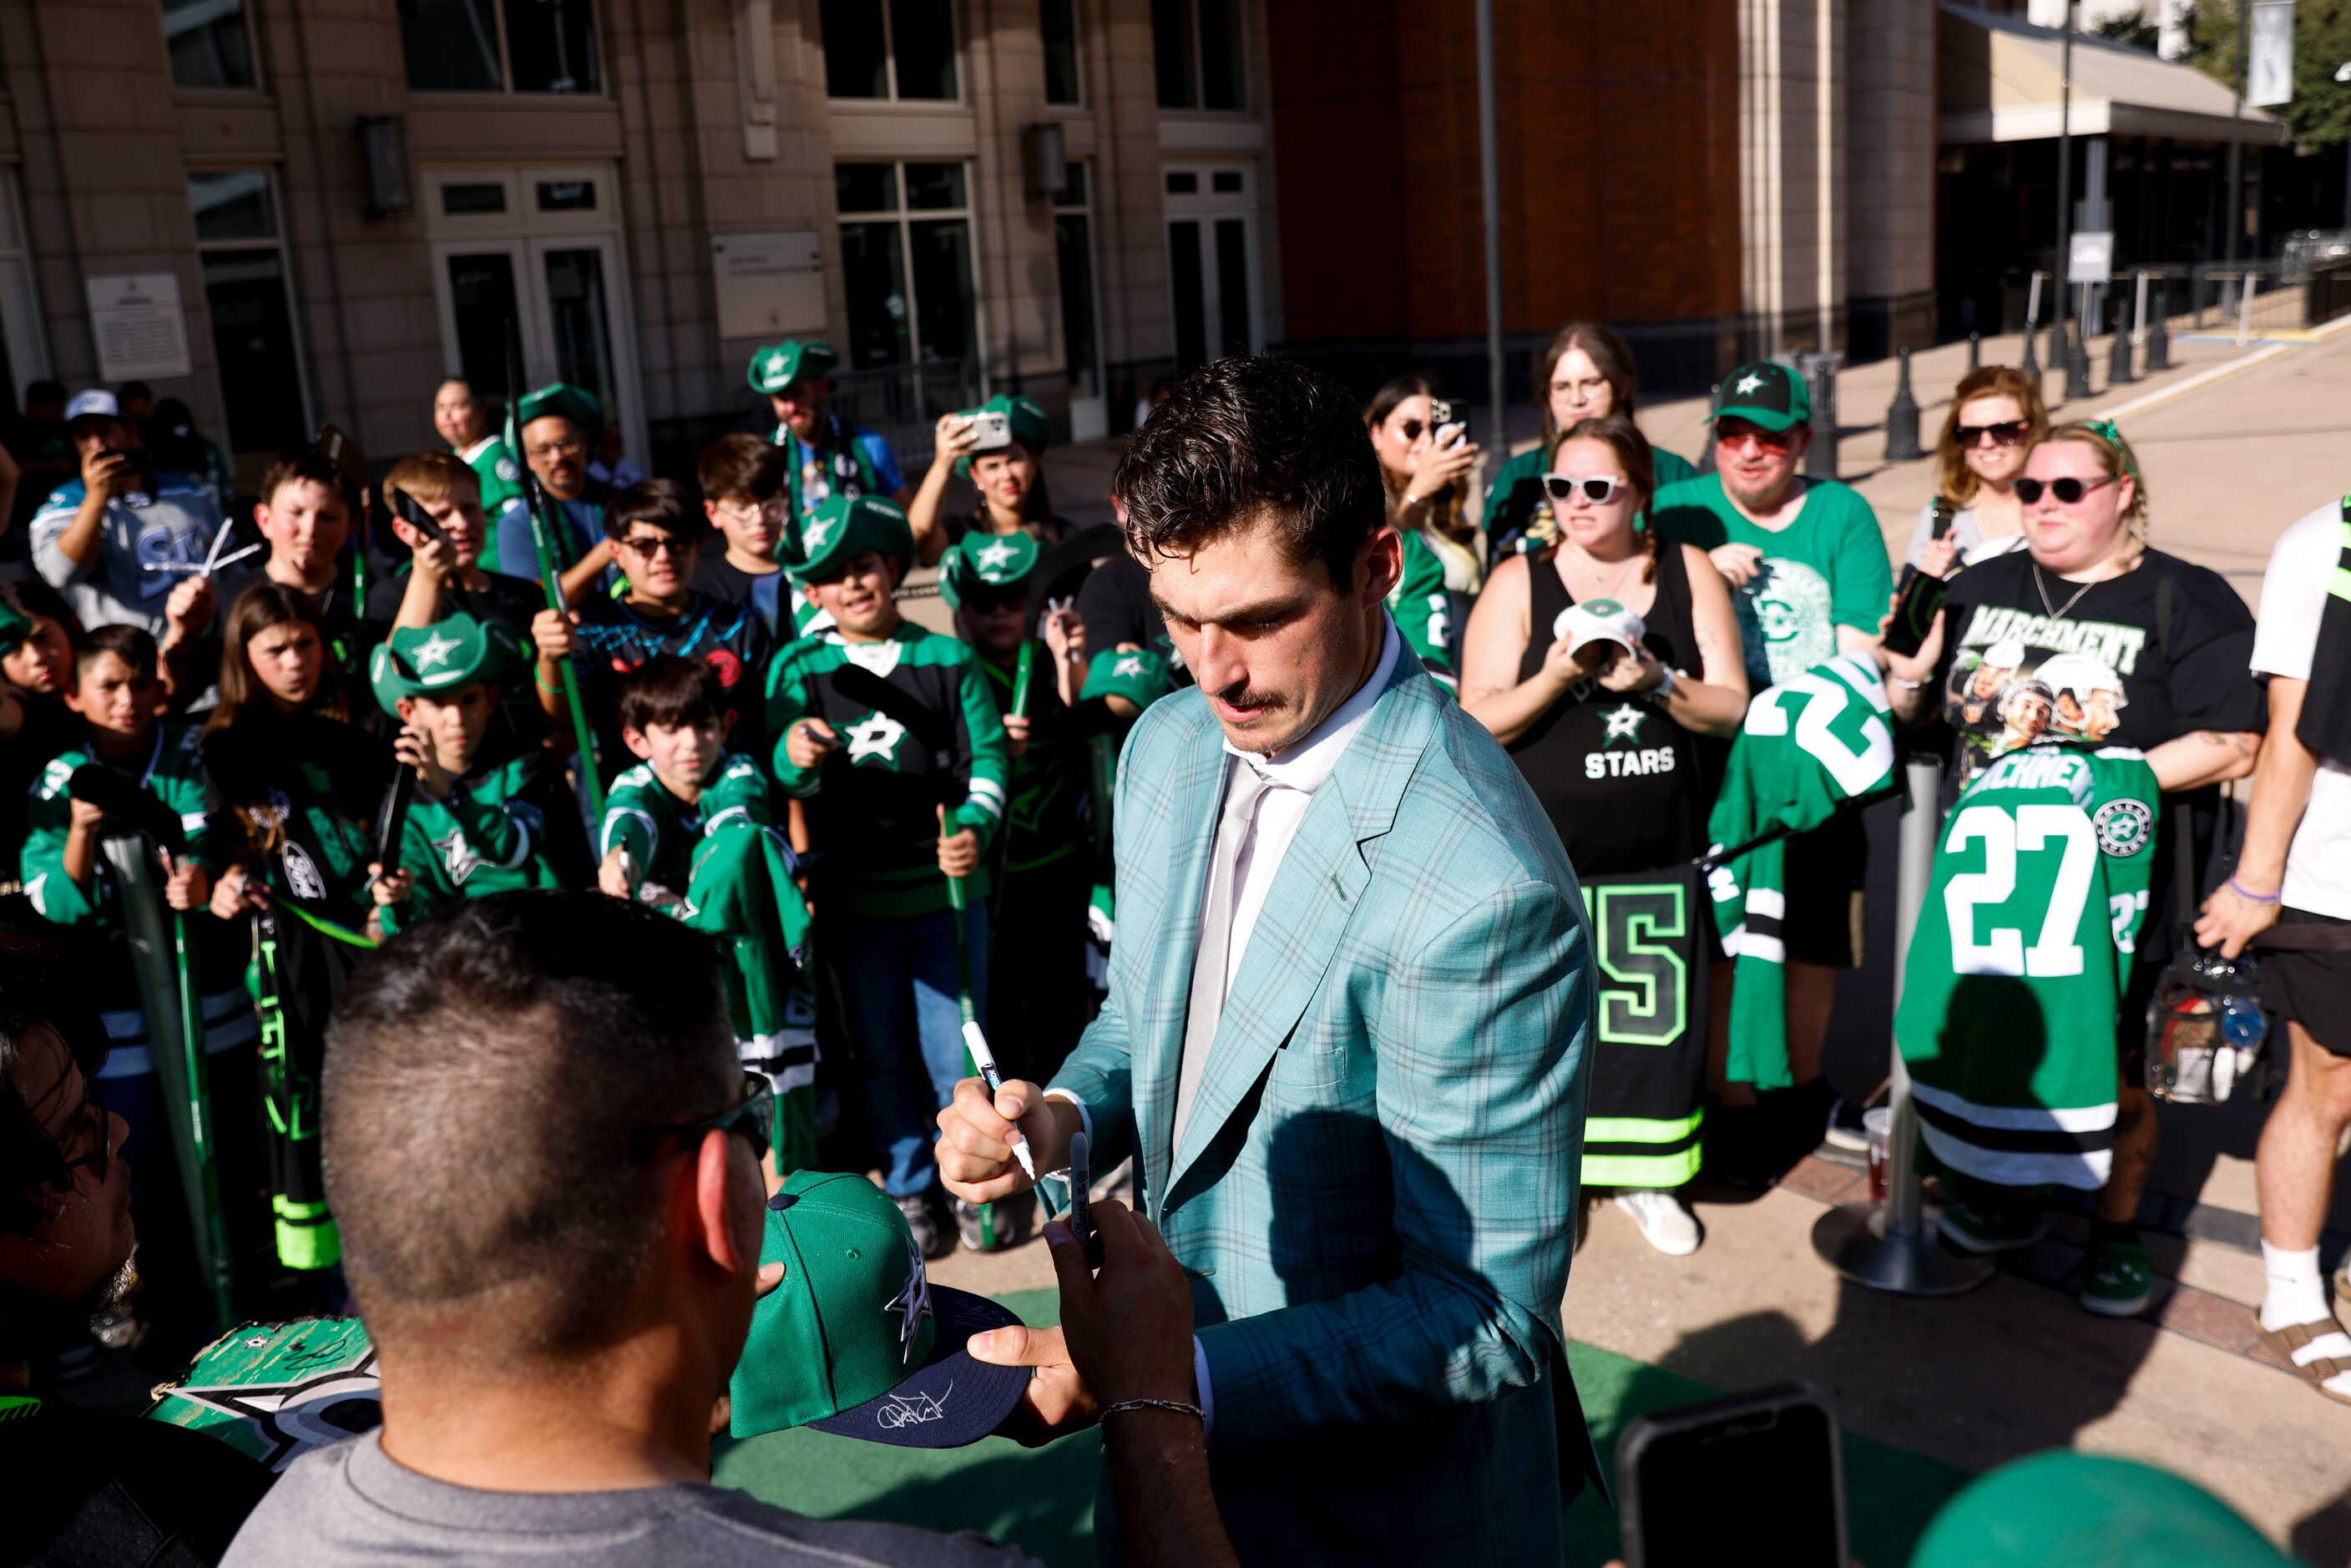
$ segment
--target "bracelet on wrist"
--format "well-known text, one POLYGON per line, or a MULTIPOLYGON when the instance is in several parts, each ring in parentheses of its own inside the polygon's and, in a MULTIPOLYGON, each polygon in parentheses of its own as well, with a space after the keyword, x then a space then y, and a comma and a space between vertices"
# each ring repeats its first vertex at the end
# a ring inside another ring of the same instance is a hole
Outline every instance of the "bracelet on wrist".
POLYGON ((2232 874, 2227 880, 2225 885, 2240 897, 2249 902, 2267 905, 2276 904, 2282 902, 2282 891, 2266 894, 2254 892, 2243 886, 2232 874))
POLYGON ((1139 1398, 1116 1402, 1102 1409, 1100 1419, 1105 1423, 1111 1416, 1149 1409, 1157 1409, 1187 1416, 1205 1423, 1205 1413, 1198 1405, 1185 1401, 1153 1398, 1139 1398))

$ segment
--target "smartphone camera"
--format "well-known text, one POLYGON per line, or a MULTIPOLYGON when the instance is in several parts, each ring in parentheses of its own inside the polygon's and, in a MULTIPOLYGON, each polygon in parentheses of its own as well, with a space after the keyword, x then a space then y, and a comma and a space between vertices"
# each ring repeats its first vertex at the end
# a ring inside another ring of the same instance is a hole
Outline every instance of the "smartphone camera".
POLYGON ((1002 412, 980 412, 971 416, 970 427, 973 438, 971 449, 974 454, 1000 451, 1012 444, 1013 438, 1010 431, 1008 415, 1002 412))
POLYGON ((1459 408, 1447 400, 1432 399, 1429 416, 1433 444, 1441 450, 1459 444, 1468 439, 1468 421, 1467 408, 1459 408))

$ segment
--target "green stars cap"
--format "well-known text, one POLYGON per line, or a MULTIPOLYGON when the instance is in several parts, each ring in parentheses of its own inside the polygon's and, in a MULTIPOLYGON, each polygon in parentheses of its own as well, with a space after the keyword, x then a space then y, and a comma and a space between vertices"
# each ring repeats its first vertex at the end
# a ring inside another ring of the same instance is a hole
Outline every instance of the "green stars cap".
POLYGON ((587 434, 598 433, 604 427, 605 420, 601 404, 594 394, 571 383, 559 382, 547 384, 520 397, 516 407, 516 429, 518 433, 537 418, 561 416, 587 434))
POLYGON ((498 622, 483 622, 463 612, 427 626, 397 628, 370 653, 369 677, 379 705, 388 713, 396 714, 399 699, 451 693, 475 682, 504 683, 518 675, 527 662, 520 638, 508 627, 498 622))
POLYGON ((1809 391, 1803 379, 1786 366, 1769 360, 1738 367, 1718 387, 1710 418, 1737 417, 1769 431, 1778 432, 1810 423, 1811 411, 1809 391))
POLYGON ((797 380, 829 376, 839 365, 839 356, 831 345, 820 340, 788 340, 756 349, 747 368, 747 379, 753 391, 770 395, 782 392, 789 383, 797 380))
POLYGON ((28 616, 5 602, 0 602, 0 657, 14 652, 33 635, 34 623, 28 616))
POLYGON ((1092 655, 1080 700, 1117 695, 1144 709, 1173 690, 1173 682, 1167 660, 1155 652, 1145 650, 1106 650, 1092 655))
POLYGON ((799 530, 800 553, 798 559, 780 558, 788 573, 795 582, 820 580, 842 569, 858 552, 870 549, 897 560, 902 580, 913 565, 914 549, 911 527, 905 512, 893 502, 876 497, 848 497, 835 494, 817 505, 808 515, 799 530))
POLYGON ((959 608, 967 596, 987 597, 992 589, 997 598, 1020 591, 1038 562, 1040 549, 1032 537, 1024 531, 1008 535, 967 533, 942 560, 939 585, 941 597, 951 608, 959 608))
POLYGON ((1019 1322, 1011 1312, 985 1298, 928 1282, 922 1254, 895 1203, 863 1176, 801 1170, 768 1203, 760 1261, 785 1263, 785 1279, 758 1301, 730 1385, 732 1434, 737 1439, 798 1426, 893 1446, 935 1448, 963 1447, 993 1431, 1019 1402, 1029 1380, 1027 1367, 990 1365, 968 1355, 970 1335, 1019 1322))
POLYGON ((2290 1568, 2293 1560, 2216 1497, 2189 1480, 2138 1461, 2059 1450, 2029 1456, 1981 1476, 1963 1489, 1930 1521, 1910 1561, 1911 1568, 2040 1568, 2048 1564, 2130 1563, 2141 1568, 2290 1568))
MULTIPOLYGON (((1002 413, 1008 416, 1009 434, 1033 457, 1043 455, 1050 442, 1050 419, 1042 406, 1026 396, 1009 396, 999 392, 974 409, 960 411, 961 417, 969 418, 981 413, 1002 413)), ((955 469, 959 476, 967 474, 971 457, 958 459, 955 469)))

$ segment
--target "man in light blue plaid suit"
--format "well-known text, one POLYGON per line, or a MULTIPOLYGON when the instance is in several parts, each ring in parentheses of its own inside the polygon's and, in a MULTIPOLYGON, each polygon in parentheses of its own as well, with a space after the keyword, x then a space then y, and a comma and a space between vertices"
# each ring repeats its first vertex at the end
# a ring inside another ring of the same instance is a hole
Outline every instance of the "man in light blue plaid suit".
MULTIPOLYGON (((1198 688, 1155 705, 1126 743, 1115 810, 1118 926, 1107 1005, 1050 1088, 965 1082, 941 1118, 940 1166, 951 1191, 980 1202, 1026 1188, 1009 1149, 1016 1127, 1042 1171, 1062 1166, 1072 1133, 1087 1131, 1097 1173, 1132 1155, 1140 1202, 1191 1278, 1196 1334, 1192 1380, 1105 1417, 1109 1442, 1161 1440, 1170 1420, 1201 1427, 1223 1516, 1243 1562, 1558 1563, 1562 1480, 1594 1469, 1566 1364, 1560 1306, 1569 1268, 1587 1083, 1593 983, 1582 901, 1557 836, 1504 752, 1405 656, 1383 603, 1402 562, 1362 419, 1336 383, 1292 364, 1234 357, 1182 382, 1132 444, 1115 481, 1128 536, 1198 688)), ((1002 1330, 977 1352, 1040 1369, 1017 1436, 1040 1439, 1093 1420, 1102 1403, 1069 1365, 1056 1330, 1002 1330)))

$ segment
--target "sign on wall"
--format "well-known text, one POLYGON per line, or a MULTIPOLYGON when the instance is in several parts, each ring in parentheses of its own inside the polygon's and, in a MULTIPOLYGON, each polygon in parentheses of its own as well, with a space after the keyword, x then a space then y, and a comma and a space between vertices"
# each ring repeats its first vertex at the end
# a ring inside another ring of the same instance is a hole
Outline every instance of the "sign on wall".
POLYGON ((86 279, 86 292, 102 381, 115 384, 126 380, 187 376, 192 370, 178 277, 168 273, 92 277, 86 279))
POLYGON ((2074 284, 2105 284, 2110 282, 2114 247, 2113 231, 2080 231, 2071 235, 2066 280, 2074 284))
POLYGON ((815 229, 713 235, 711 245, 720 338, 725 339, 768 339, 796 333, 820 333, 828 329, 820 236, 815 229))

